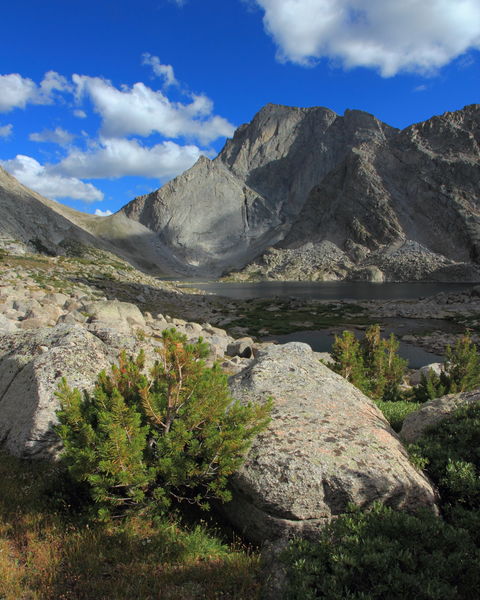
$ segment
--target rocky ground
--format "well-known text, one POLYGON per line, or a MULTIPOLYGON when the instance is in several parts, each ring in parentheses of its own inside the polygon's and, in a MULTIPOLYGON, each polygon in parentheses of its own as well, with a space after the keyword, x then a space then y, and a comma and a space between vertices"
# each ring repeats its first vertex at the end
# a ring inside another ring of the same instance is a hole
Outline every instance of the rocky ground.
POLYGON ((456 262, 434 252, 412 240, 384 246, 374 252, 366 251, 364 247, 351 241, 346 246, 345 251, 332 242, 324 240, 318 243, 310 242, 295 248, 270 247, 259 257, 239 271, 233 271, 223 278, 227 281, 337 281, 341 280, 379 282, 424 281, 478 281, 480 277, 479 268, 464 262, 456 262))

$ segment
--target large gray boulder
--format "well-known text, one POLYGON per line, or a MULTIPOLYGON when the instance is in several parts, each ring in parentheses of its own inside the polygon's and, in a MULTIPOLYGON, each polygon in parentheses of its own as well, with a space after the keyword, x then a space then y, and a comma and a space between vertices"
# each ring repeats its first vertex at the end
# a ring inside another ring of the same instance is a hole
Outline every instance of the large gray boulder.
POLYGON ((88 315, 89 321, 100 324, 105 327, 111 327, 117 330, 125 331, 129 332, 132 327, 145 327, 146 323, 144 318, 138 307, 134 304, 117 300, 104 301, 91 302, 84 305, 83 311, 88 315))
POLYGON ((60 379, 65 376, 71 387, 91 388, 99 371, 109 366, 115 358, 108 346, 81 326, 64 324, 51 328, 44 328, 33 331, 24 331, 5 335, 0 338, 0 442, 11 454, 24 458, 54 458, 59 450, 59 443, 53 428, 57 421, 55 413, 59 406, 55 393, 60 379))
POLYGON ((408 443, 413 443, 422 437, 426 430, 439 424, 444 420, 451 416, 456 409, 472 404, 480 402, 480 388, 473 391, 447 395, 428 401, 418 410, 408 415, 405 419, 400 434, 401 439, 408 443))
POLYGON ((251 366, 231 379, 231 390, 234 396, 242 401, 264 402, 270 396, 274 401, 274 410, 268 430, 257 438, 248 454, 245 464, 235 475, 232 483, 233 499, 225 508, 228 518, 252 541, 264 541, 297 534, 314 535, 322 525, 343 512, 351 502, 366 508, 377 500, 396 508, 413 511, 421 507, 435 507, 435 494, 428 480, 413 467, 403 446, 375 404, 360 391, 322 364, 307 344, 290 343, 282 346, 271 346, 261 351, 251 366))

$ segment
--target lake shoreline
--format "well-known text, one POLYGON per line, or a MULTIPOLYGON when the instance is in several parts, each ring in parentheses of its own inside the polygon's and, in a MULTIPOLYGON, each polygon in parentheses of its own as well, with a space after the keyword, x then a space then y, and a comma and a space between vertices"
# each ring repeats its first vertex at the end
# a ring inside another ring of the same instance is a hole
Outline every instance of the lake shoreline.
MULTIPOLYGON (((262 342, 277 337, 283 341, 287 335, 296 333, 301 337, 305 331, 317 331, 324 335, 347 330, 362 330, 374 323, 380 324, 386 335, 394 333, 403 344, 422 349, 437 356, 443 356, 447 345, 453 346, 457 340, 468 328, 475 343, 480 344, 480 300, 478 286, 441 285, 441 291, 431 296, 420 295, 411 298, 353 299, 326 299, 286 296, 243 298, 234 298, 226 296, 217 296, 207 292, 205 297, 212 306, 210 321, 218 326, 224 327, 235 337, 249 335, 262 342)), ((426 289, 415 284, 409 288, 421 292, 426 289)), ((370 284, 381 286, 385 284, 370 284)))

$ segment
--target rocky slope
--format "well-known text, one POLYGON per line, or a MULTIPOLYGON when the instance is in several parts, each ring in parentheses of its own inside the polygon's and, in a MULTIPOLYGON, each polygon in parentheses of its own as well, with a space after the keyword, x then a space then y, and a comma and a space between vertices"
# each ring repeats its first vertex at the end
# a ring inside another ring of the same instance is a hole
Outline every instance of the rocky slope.
POLYGON ((163 243, 173 251, 178 259, 190 265, 192 272, 201 275, 217 275, 222 271, 242 266, 269 246, 283 239, 301 209, 312 187, 343 159, 348 151, 358 144, 390 136, 396 131, 368 114, 357 111, 348 111, 343 118, 324 108, 296 108, 269 104, 264 107, 249 124, 240 126, 214 162, 203 156, 191 169, 156 192, 135 199, 121 210, 124 214, 157 232, 163 243))
POLYGON ((156 234, 141 224, 126 218, 122 213, 106 218, 82 213, 44 197, 19 183, 16 179, 0 167, 0 248, 13 253, 22 253, 37 252, 49 255, 70 255, 79 256, 92 254, 91 250, 98 249, 110 252, 145 270, 161 274, 181 273, 182 265, 175 262, 169 250, 161 245, 156 234))

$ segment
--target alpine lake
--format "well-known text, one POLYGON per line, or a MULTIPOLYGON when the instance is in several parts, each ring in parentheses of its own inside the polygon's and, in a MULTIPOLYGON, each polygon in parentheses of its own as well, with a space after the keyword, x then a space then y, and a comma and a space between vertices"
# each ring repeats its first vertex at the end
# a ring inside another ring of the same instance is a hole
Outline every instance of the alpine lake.
POLYGON ((383 335, 395 334, 400 341, 399 354, 408 360, 410 368, 415 369, 430 363, 443 361, 441 356, 401 338, 425 335, 433 331, 455 334, 462 333, 466 328, 454 320, 431 318, 378 317, 370 315, 364 301, 374 301, 377 307, 389 306, 398 301, 410 301, 414 306, 416 301, 441 293, 452 294, 470 290, 476 284, 423 282, 404 283, 334 282, 289 282, 266 281, 258 282, 184 282, 180 285, 185 288, 194 287, 214 296, 218 306, 217 310, 223 317, 215 323, 227 329, 235 336, 244 335, 252 336, 261 341, 274 341, 281 343, 296 341, 307 343, 317 352, 329 352, 335 336, 345 330, 353 330, 359 338, 368 326, 378 322, 381 326, 383 335))

